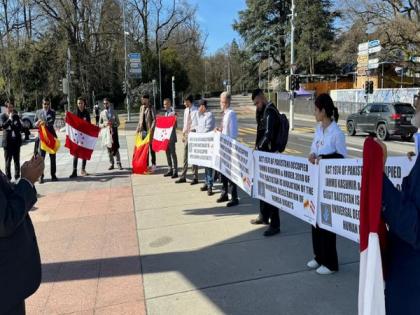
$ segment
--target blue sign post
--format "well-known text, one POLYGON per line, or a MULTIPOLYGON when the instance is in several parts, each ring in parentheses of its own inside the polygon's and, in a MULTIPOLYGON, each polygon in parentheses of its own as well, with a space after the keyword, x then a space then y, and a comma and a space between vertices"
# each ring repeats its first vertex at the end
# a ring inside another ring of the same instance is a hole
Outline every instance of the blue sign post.
POLYGON ((129 64, 130 62, 129 69, 129 73, 130 77, 136 79, 140 79, 142 71, 141 70, 141 57, 140 53, 130 53, 129 55, 128 53, 129 64))

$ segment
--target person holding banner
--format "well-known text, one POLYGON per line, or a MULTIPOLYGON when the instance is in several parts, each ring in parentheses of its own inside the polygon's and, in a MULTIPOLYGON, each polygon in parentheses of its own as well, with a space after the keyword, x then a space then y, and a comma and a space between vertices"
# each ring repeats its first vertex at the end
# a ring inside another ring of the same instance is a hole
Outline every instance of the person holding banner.
MULTIPOLYGON (((43 109, 37 111, 35 117, 36 121, 35 123, 35 127, 39 128, 41 124, 44 124, 47 131, 55 138, 57 138, 57 135, 54 126, 56 115, 55 111, 50 107, 51 102, 49 98, 43 97, 42 103, 43 109)), ((58 178, 56 176, 56 153, 49 153, 50 161, 50 166, 51 180, 54 182, 58 181, 58 178)), ((41 149, 40 139, 38 136, 37 141, 40 154, 44 160, 47 152, 41 149)), ((42 175, 39 182, 40 184, 44 183, 44 173, 42 175)))
MULTIPOLYGON (((236 139, 238 133, 238 129, 237 118, 236 113, 230 108, 231 102, 231 94, 227 92, 223 92, 220 97, 220 104, 223 115, 221 127, 216 129, 216 130, 229 137, 233 139, 236 139)), ((227 207, 237 206, 239 203, 236 184, 231 181, 225 176, 221 173, 221 181, 223 186, 221 196, 217 200, 218 203, 227 202, 228 200, 227 207), (229 184, 231 187, 231 200, 229 201, 228 192, 228 188, 229 184)))
MULTIPOLYGON (((263 91, 260 89, 256 89, 252 95, 252 99, 256 107, 257 131, 255 150, 266 152, 280 152, 284 150, 284 148, 280 148, 279 144, 278 137, 285 137, 285 142, 287 143, 289 125, 287 120, 284 122, 280 120, 280 114, 277 109, 272 103, 267 101, 263 91), (282 128, 283 123, 286 129, 282 128)), ((280 233, 280 222, 279 209, 272 205, 261 200, 260 201, 260 215, 255 219, 251 220, 251 224, 269 224, 269 229, 264 232, 264 236, 272 236, 280 233)))
MULTIPOLYGON (((315 117, 318 124, 312 144, 311 148, 311 152, 308 159, 311 163, 316 164, 321 159, 344 158, 347 156, 347 151, 345 137, 344 133, 337 124, 339 116, 338 111, 331 98, 328 94, 320 94, 315 101, 315 117)), ((326 275, 331 274, 338 271, 338 259, 336 247, 336 234, 317 227, 312 227, 312 239, 314 254, 315 258, 308 262, 307 266, 312 269, 316 269, 317 274, 326 275)))
MULTIPOLYGON (((90 123, 91 123, 91 119, 90 114, 86 107, 86 99, 80 96, 77 100, 77 106, 76 110, 74 114, 78 116, 80 118, 90 123)), ((73 171, 69 178, 75 178, 77 177, 77 173, 78 157, 74 156, 73 159, 73 171)), ((82 165, 81 176, 87 176, 86 167, 87 162, 86 160, 82 160, 82 165)))
MULTIPOLYGON (((199 109, 198 120, 197 133, 205 133, 213 131, 215 128, 215 119, 212 113, 208 109, 208 105, 206 100, 203 99, 199 101, 199 109)), ((199 189, 202 191, 207 191, 208 196, 213 195, 213 169, 205 166, 205 184, 199 189)))
MULTIPOLYGON (((382 199, 382 216, 389 229, 388 237, 387 256, 387 266, 385 276, 385 306, 387 315, 397 315, 401 314, 412 315, 419 314, 420 306, 420 273, 419 269, 420 263, 420 159, 417 155, 417 159, 409 175, 403 179, 402 190, 398 191, 386 175, 383 176, 382 199)), ((383 162, 384 168, 387 158, 387 146, 376 138, 376 140, 382 147, 384 157, 383 162)), ((418 119, 415 126, 420 127, 420 119, 418 119)))
MULTIPOLYGON (((141 101, 142 104, 140 108, 139 121, 136 132, 141 134, 144 139, 148 133, 150 133, 150 138, 153 139, 153 135, 156 124, 156 112, 155 107, 150 104, 150 98, 148 94, 143 94, 141 101)), ((152 142, 150 142, 149 153, 150 153, 152 165, 150 171, 153 173, 156 169, 156 154, 152 148, 152 142)), ((149 160, 147 160, 148 166, 149 164, 149 160)))
MULTIPOLYGON (((174 179, 178 177, 178 161, 176 152, 176 148, 177 136, 176 134, 177 122, 175 122, 175 126, 173 127, 168 146, 166 153, 167 161, 169 169, 167 173, 164 174, 164 177, 170 177, 174 179)), ((165 117, 176 116, 175 110, 173 109, 170 98, 164 99, 165 117)))
MULTIPOLYGON (((198 112, 197 109, 193 104, 193 96, 189 94, 184 100, 184 104, 185 108, 184 112, 183 131, 183 136, 182 141, 184 144, 184 157, 183 170, 181 176, 175 183, 186 183, 186 178, 188 167, 188 134, 195 131, 197 127, 197 116, 198 112)), ((192 165, 193 179, 190 185, 194 185, 198 184, 198 168, 196 165, 192 165)))

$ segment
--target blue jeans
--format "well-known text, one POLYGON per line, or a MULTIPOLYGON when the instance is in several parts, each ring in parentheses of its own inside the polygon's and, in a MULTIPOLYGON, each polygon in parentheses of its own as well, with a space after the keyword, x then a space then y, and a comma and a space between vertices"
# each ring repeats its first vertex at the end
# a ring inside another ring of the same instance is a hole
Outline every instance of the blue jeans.
POLYGON ((211 168, 207 168, 206 166, 205 171, 205 182, 208 187, 212 187, 213 185, 213 169, 211 168))

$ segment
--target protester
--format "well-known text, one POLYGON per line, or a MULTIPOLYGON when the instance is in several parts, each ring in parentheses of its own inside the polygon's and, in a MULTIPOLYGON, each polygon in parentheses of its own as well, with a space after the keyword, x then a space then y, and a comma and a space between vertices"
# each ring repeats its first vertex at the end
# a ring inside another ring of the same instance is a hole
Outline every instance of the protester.
MULTIPOLYGON (((284 122, 281 120, 279 111, 277 109, 272 103, 267 101, 266 97, 261 89, 256 89, 252 95, 252 99, 256 107, 257 131, 255 150, 266 152, 279 152, 283 151, 287 143, 289 125, 286 117, 284 122)), ((260 215, 255 219, 251 220, 251 224, 263 224, 270 225, 268 229, 264 232, 264 236, 271 236, 280 233, 280 222, 279 209, 272 205, 261 200, 260 201, 260 215)))
MULTIPOLYGON (((420 262, 420 158, 418 157, 409 175, 403 179, 401 192, 396 188, 385 174, 383 178, 382 199, 383 207, 382 216, 389 229, 387 247, 387 260, 385 278, 385 289, 386 311, 386 315, 397 315, 401 314, 410 315, 415 315, 419 313, 420 307, 420 272, 419 270, 420 262)), ((416 115, 412 122, 416 126, 420 129, 420 110, 417 110, 416 115)), ((387 146, 377 139, 383 150, 384 156, 383 164, 385 165, 387 157, 387 146)), ((419 101, 417 101, 417 109, 419 105, 419 101)))
POLYGON ((120 124, 118 114, 114 111, 108 98, 103 99, 104 110, 101 112, 99 122, 99 127, 105 129, 111 139, 112 143, 111 145, 107 147, 109 157, 110 165, 108 170, 114 170, 114 157, 116 158, 118 167, 121 171, 123 169, 122 167, 120 154, 119 151, 119 145, 118 128, 120 124))
MULTIPOLYGON (((175 124, 172 130, 169 143, 166 152, 167 161, 169 170, 163 175, 166 177, 170 177, 174 179, 178 177, 178 163, 176 151, 176 146, 177 138, 176 131, 177 127, 177 123, 175 120, 175 124)), ((165 117, 176 116, 176 114, 172 106, 171 101, 169 98, 164 99, 165 117)))
POLYGON ((43 158, 39 156, 35 156, 29 161, 23 164, 21 170, 21 178, 16 184, 12 184, 0 170, 0 291, 0 314, 25 314, 25 300, 37 290, 41 282, 41 267, 40 256, 35 233, 29 214, 29 212, 37 201, 37 193, 34 187, 35 182, 39 179, 44 169, 44 163, 43 158))
MULTIPOLYGON (((42 102, 43 109, 37 111, 35 119, 36 119, 35 125, 37 128, 42 124, 44 124, 47 130, 57 139, 57 135, 54 126, 56 117, 56 113, 51 107, 51 103, 50 99, 45 97, 42 102)), ((58 181, 58 178, 56 176, 56 154, 49 153, 50 161, 50 166, 51 180, 54 182, 58 181)), ((42 157, 45 161, 46 151, 42 150, 40 144, 39 146, 39 150, 42 157)), ((43 173, 40 179, 40 184, 44 183, 44 175, 43 173)), ((38 136, 37 141, 38 145, 40 142, 40 138, 38 136)))
POLYGON ((97 102, 94 107, 95 121, 96 126, 99 126, 100 110, 99 104, 97 102))
MULTIPOLYGON (((208 109, 208 104, 206 100, 203 99, 199 101, 198 123, 197 130, 198 133, 205 133, 213 131, 215 128, 215 119, 212 113, 208 109)), ((205 184, 199 189, 202 191, 206 191, 209 196, 213 195, 213 169, 209 167, 205 167, 205 184)))
MULTIPOLYGON (((193 104, 193 97, 194 96, 190 95, 184 99, 184 104, 185 108, 184 112, 183 131, 183 136, 182 141, 184 144, 184 157, 183 170, 179 179, 175 183, 186 183, 186 178, 188 167, 188 134, 191 132, 195 132, 197 127, 197 116, 198 112, 196 107, 193 104)), ((194 165, 192 167, 193 175, 193 179, 191 185, 198 184, 198 167, 194 165)))
MULTIPOLYGON (((155 108, 151 105, 149 96, 150 95, 146 94, 142 96, 141 102, 142 104, 140 108, 139 121, 136 132, 141 133, 143 138, 150 132, 150 139, 153 139, 153 133, 155 128, 156 122, 156 112, 155 108)), ((151 157, 152 165, 150 171, 153 172, 156 170, 156 154, 152 148, 152 140, 149 146, 149 152, 151 157)), ((149 160, 147 160, 147 165, 149 165, 149 160)))
MULTIPOLYGON (((82 97, 77 98, 77 106, 76 110, 74 114, 78 116, 79 118, 88 122, 91 123, 91 120, 89 112, 86 107, 86 99, 82 97)), ((73 171, 71 175, 70 174, 70 178, 76 178, 77 176, 77 171, 78 159, 75 155, 73 158, 73 171)), ((86 176, 88 175, 86 171, 86 165, 87 161, 86 160, 82 160, 82 165, 81 176, 86 176)))
POLYGON ((22 138, 21 134, 22 130, 22 125, 18 114, 14 108, 14 104, 9 99, 5 104, 6 108, 6 112, 1 114, 0 119, 0 126, 3 130, 3 134, 2 145, 4 149, 5 167, 6 175, 9 180, 13 179, 12 178, 11 171, 11 162, 13 158, 14 164, 14 176, 15 180, 18 180, 20 176, 20 150, 22 143, 22 138))
MULTIPOLYGON (((345 135, 337 124, 339 116, 338 111, 331 98, 328 94, 320 94, 315 101, 315 117, 318 124, 312 144, 311 148, 311 152, 308 159, 313 164, 318 163, 319 159, 344 158, 347 156, 347 152, 345 139, 345 135)), ((336 248, 336 234, 318 227, 312 227, 312 238, 314 255, 314 259, 308 262, 307 266, 312 269, 316 269, 317 274, 326 275, 331 274, 338 271, 338 260, 336 248)))
MULTIPOLYGON (((238 129, 237 118, 236 113, 230 108, 231 102, 231 95, 227 92, 223 92, 220 96, 220 105, 222 113, 223 113, 221 125, 217 130, 223 134, 233 139, 236 139, 238 133, 238 129)), ((227 202, 228 200, 227 207, 237 206, 239 203, 237 191, 237 186, 225 176, 221 173, 222 191, 221 196, 217 200, 218 203, 227 202), (231 188, 231 199, 229 202, 228 192, 228 186, 232 187, 231 188)))

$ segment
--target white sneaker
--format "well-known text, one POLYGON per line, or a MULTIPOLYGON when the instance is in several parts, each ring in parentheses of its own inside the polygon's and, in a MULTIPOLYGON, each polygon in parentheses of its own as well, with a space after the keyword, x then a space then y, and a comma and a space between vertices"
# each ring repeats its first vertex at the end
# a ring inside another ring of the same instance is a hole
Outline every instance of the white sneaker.
POLYGON ((315 271, 320 275, 329 275, 335 273, 335 271, 333 271, 326 267, 322 265, 315 271))
POLYGON ((311 269, 317 269, 319 266, 320 268, 320 266, 315 259, 313 259, 307 263, 307 267, 311 269))

